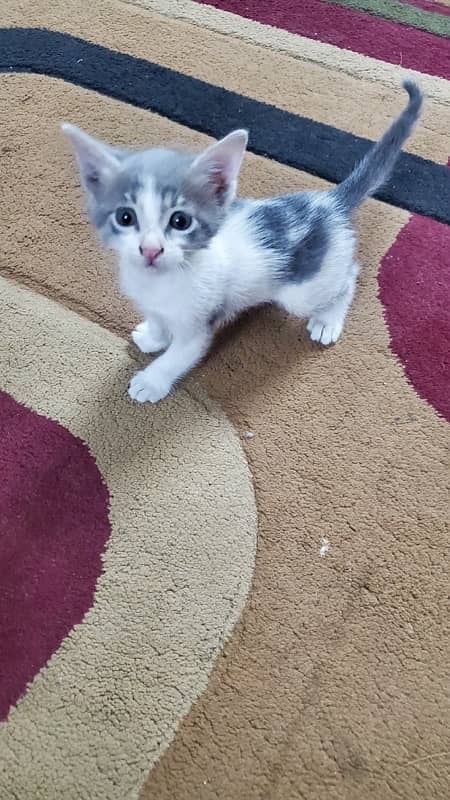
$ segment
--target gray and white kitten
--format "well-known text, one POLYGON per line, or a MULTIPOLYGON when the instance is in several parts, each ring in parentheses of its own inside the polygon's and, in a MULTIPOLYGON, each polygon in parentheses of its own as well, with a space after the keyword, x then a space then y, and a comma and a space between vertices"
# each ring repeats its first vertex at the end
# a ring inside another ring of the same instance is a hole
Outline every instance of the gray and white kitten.
POLYGON ((410 134, 422 108, 422 93, 414 83, 407 81, 408 105, 345 181, 328 191, 301 192, 264 200, 235 200, 237 181, 247 142, 247 131, 236 130, 198 155, 158 148, 139 152, 112 147, 93 138, 71 124, 62 127, 73 143, 87 197, 90 216, 104 243, 119 253, 121 289, 139 307, 144 319, 132 333, 133 340, 143 353, 163 353, 131 380, 128 393, 133 400, 158 402, 170 392, 176 382, 192 369, 207 353, 217 327, 250 307, 272 302, 306 321, 311 340, 327 345, 339 339, 354 293, 358 267, 354 257, 355 237, 350 214, 387 179, 404 142, 410 134))

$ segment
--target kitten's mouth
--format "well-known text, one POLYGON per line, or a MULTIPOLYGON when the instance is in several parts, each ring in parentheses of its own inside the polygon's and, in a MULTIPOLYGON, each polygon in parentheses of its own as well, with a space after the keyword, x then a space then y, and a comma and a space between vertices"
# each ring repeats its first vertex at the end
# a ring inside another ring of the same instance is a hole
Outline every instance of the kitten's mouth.
POLYGON ((146 259, 143 260, 143 265, 146 270, 151 271, 155 271, 161 268, 161 262, 159 258, 157 258, 152 260, 146 259))

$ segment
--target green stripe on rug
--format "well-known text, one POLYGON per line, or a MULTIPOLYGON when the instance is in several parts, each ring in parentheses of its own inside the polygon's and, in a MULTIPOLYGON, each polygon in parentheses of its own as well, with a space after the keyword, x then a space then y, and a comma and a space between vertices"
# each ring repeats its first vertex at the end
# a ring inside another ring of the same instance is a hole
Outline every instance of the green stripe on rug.
POLYGON ((397 0, 324 0, 330 4, 343 6, 358 10, 396 22, 423 30, 441 36, 450 37, 450 17, 441 14, 428 11, 406 4, 397 0))

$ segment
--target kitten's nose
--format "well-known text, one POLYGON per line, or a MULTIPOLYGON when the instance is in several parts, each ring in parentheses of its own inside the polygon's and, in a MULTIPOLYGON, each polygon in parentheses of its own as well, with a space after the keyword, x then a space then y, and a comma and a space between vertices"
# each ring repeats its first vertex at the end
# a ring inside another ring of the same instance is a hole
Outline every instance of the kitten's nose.
POLYGON ((140 246, 140 251, 146 260, 148 264, 153 265, 156 259, 159 255, 163 253, 163 248, 151 247, 144 247, 140 246))

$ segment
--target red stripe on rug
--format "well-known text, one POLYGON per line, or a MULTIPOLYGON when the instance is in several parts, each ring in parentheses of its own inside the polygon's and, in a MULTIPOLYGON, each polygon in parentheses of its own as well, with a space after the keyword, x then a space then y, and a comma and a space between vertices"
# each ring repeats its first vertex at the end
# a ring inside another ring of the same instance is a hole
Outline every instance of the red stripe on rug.
POLYGON ((393 64, 443 78, 450 78, 450 49, 448 40, 421 30, 392 22, 372 15, 314 0, 303 0, 300 5, 297 0, 277 0, 275 5, 272 0, 195 0, 201 4, 207 5, 312 39, 327 43, 393 64))
POLYGON ((10 709, 25 692, 35 676, 45 665, 74 626, 82 622, 84 616, 93 605, 97 581, 103 570, 102 556, 110 534, 110 525, 108 516, 109 494, 95 461, 86 444, 57 422, 28 409, 0 390, 0 461, 2 468, 0 487, 0 655, 0 720, 6 719, 10 709))
POLYGON ((446 16, 450 16, 450 7, 437 3, 432 0, 400 0, 404 5, 408 5, 413 6, 419 8, 419 9, 446 16))
POLYGON ((419 395, 433 406, 440 415, 450 422, 450 226, 417 215, 413 215, 408 223, 400 232, 396 241, 382 260, 378 277, 380 299, 385 309, 385 317, 390 334, 392 349, 401 361, 407 376, 419 395))

